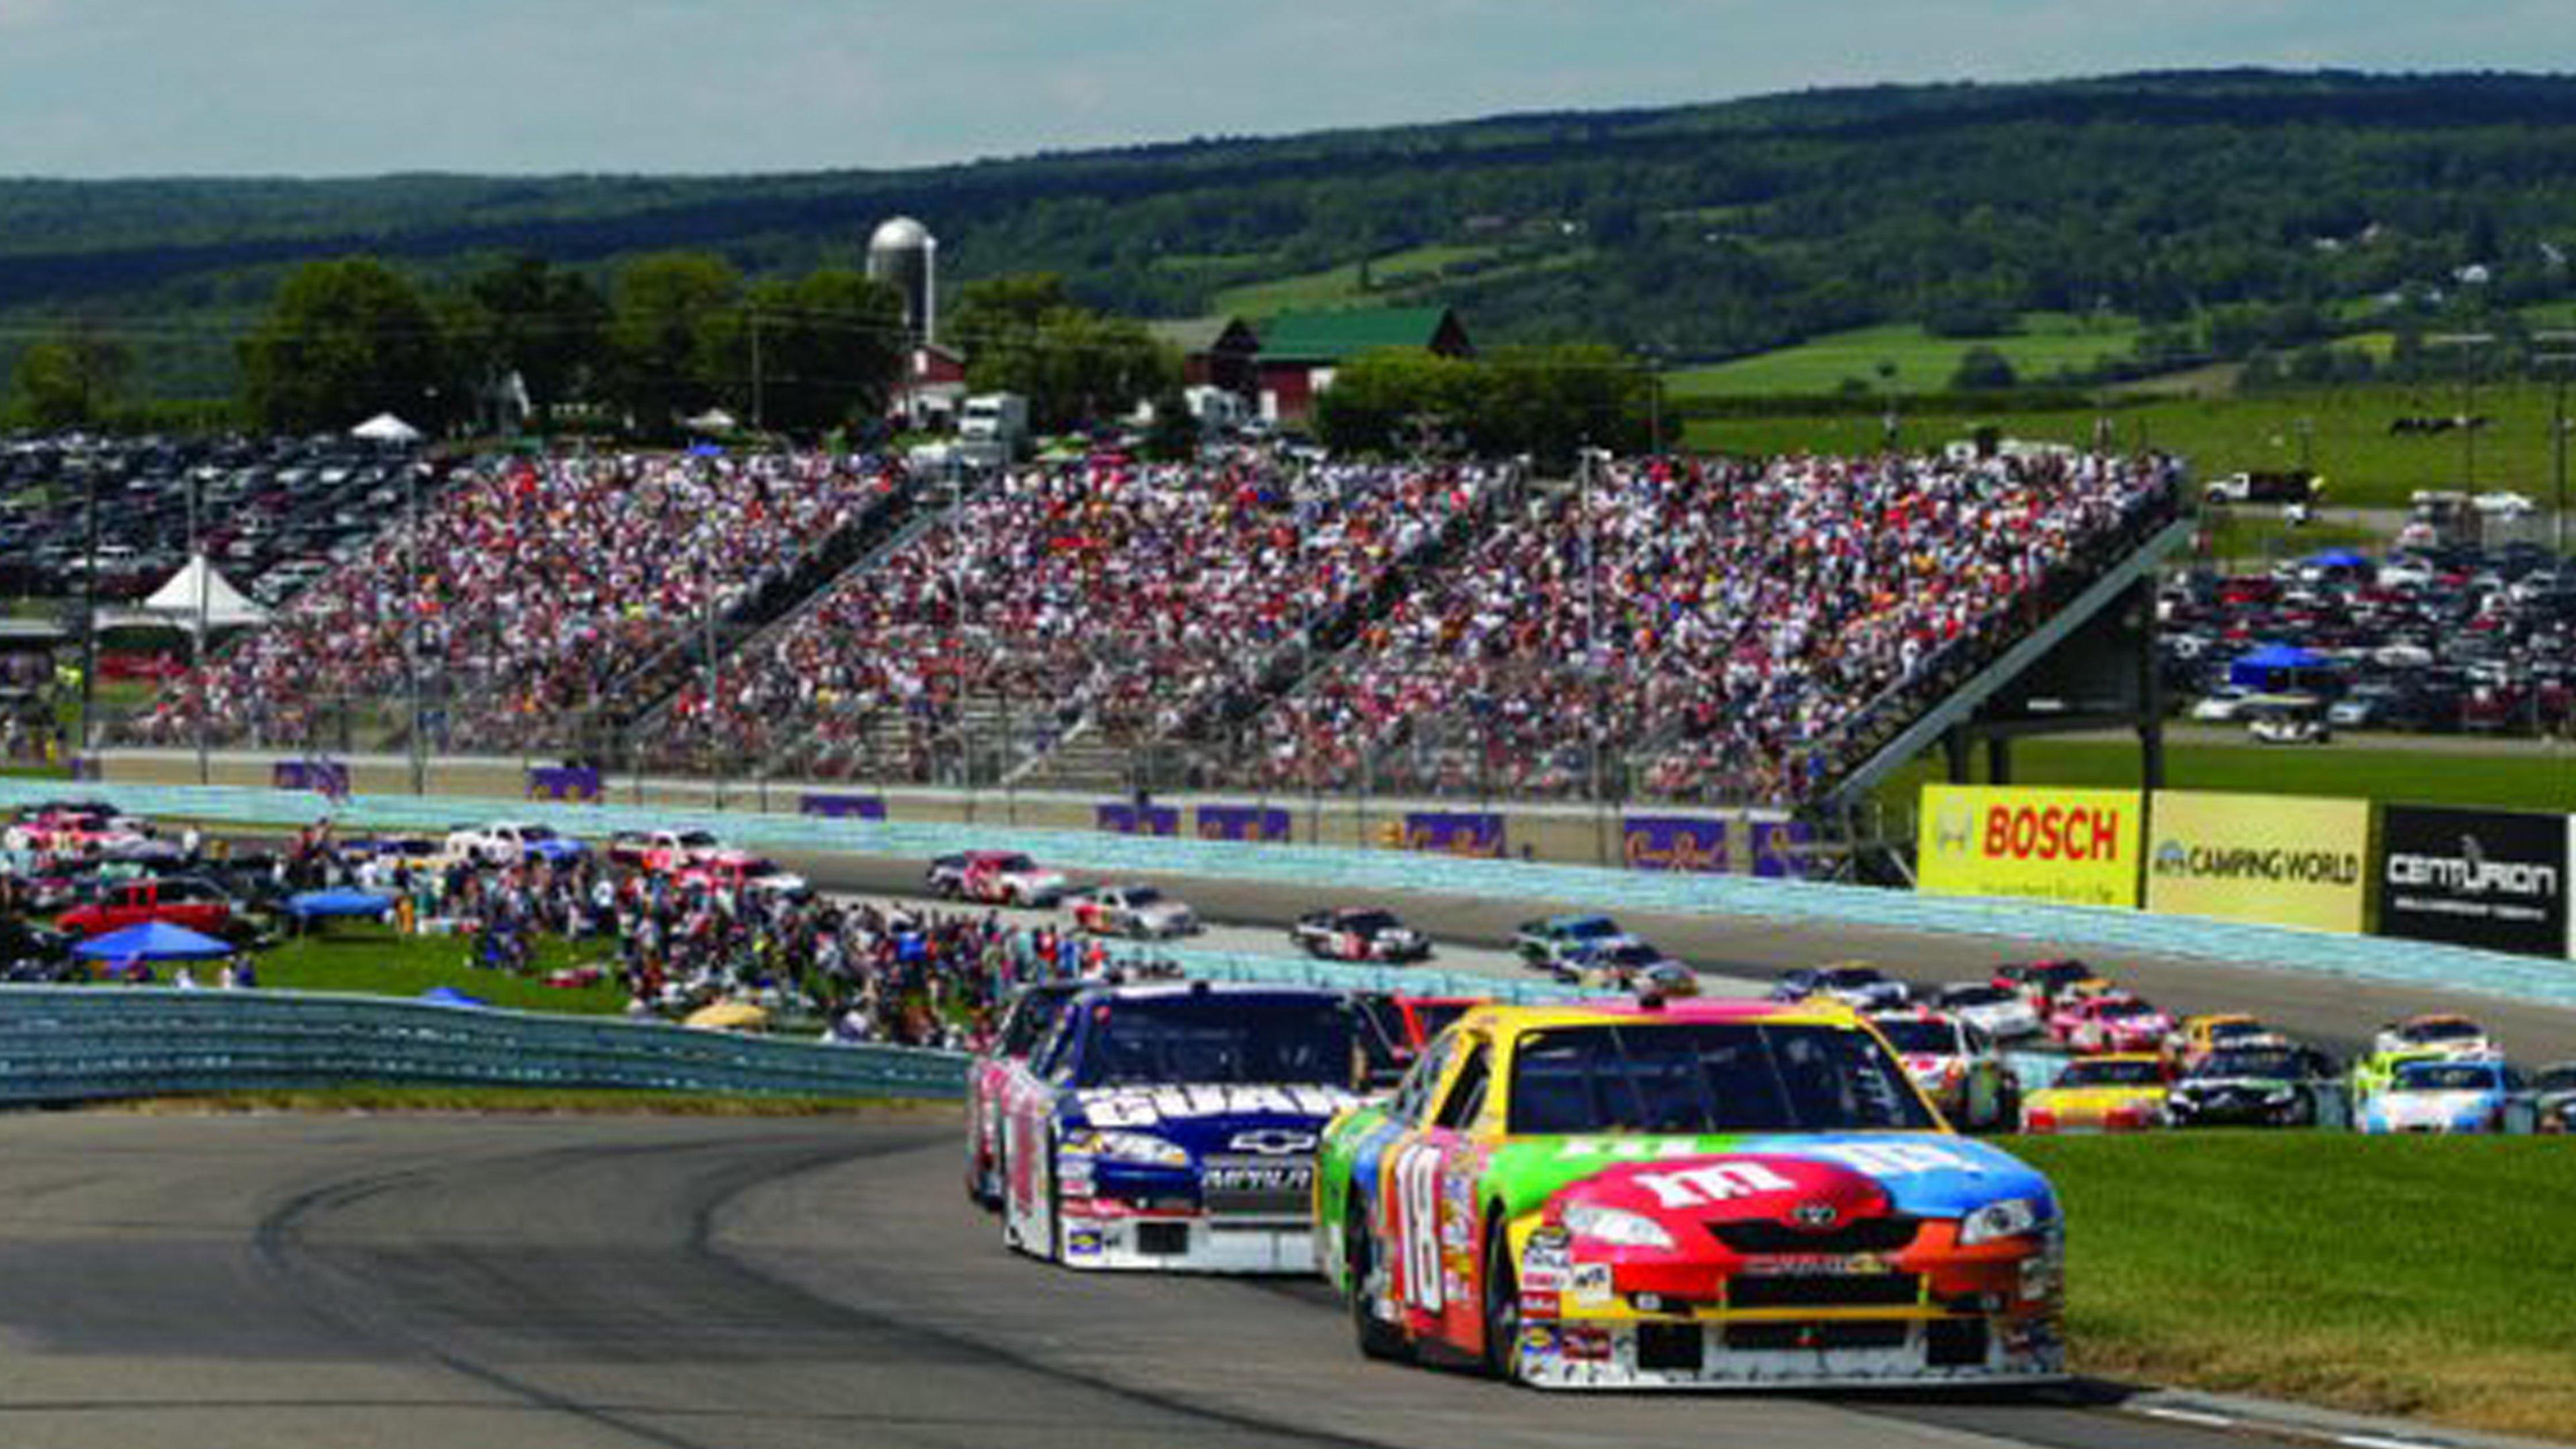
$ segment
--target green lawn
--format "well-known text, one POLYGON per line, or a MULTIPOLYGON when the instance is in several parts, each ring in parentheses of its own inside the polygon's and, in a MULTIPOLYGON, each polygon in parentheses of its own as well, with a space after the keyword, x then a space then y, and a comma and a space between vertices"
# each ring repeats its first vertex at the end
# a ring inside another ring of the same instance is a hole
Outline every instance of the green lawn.
MULTIPOLYGON (((262 987, 412 998, 435 986, 448 986, 502 1008, 558 1013, 611 1014, 623 1012, 626 996, 612 981, 584 989, 563 989, 470 965, 471 937, 400 937, 389 927, 357 922, 333 922, 313 935, 287 941, 258 958, 257 967, 262 987)), ((583 942, 579 947, 546 937, 536 953, 539 974, 565 966, 612 963, 614 949, 605 941, 583 942)))
POLYGON ((2057 1183, 2069 1223, 2070 1336, 2077 1368, 2092 1374, 2275 1396, 2576 1441, 2576 1237, 2566 1232, 2567 1205, 2576 1196, 2576 1158, 2562 1138, 2367 1138, 2335 1133, 2215 1133, 2121 1138, 2020 1139, 2009 1145, 2057 1183))
MULTIPOLYGON (((2165 751, 2168 788, 2368 799, 2406 803, 2521 809, 2549 812, 2576 811, 2576 750, 2467 754, 2371 746, 2347 737, 2324 747, 2172 744, 2165 751)), ((2133 743, 2103 741, 2030 739, 2016 742, 2011 755, 2015 783, 2114 787, 2139 785, 2139 752, 2133 743)), ((1887 789, 1895 798, 1912 800, 1921 784, 1943 778, 1937 754, 1929 754, 1894 776, 1887 789)), ((1977 779, 1985 778, 1983 750, 1972 754, 1977 779)))
POLYGON ((631 1114, 714 1117, 795 1117, 844 1114, 863 1104, 874 1111, 907 1106, 937 1111, 939 1104, 929 1100, 787 1096, 742 1096, 639 1090, 491 1087, 358 1083, 329 1088, 237 1092, 103 1104, 90 1110, 159 1115, 281 1111, 366 1112, 534 1112, 602 1115, 631 1114))
MULTIPOLYGON (((2237 471, 2311 467, 2327 480, 2326 505, 2402 507, 2417 489, 2512 488, 2547 506, 2554 494, 2554 464, 2550 442, 2555 392, 2548 384, 2530 383, 2480 387, 2472 409, 2490 420, 2483 430, 2436 435, 2391 436, 2388 425, 2396 416, 2446 416, 2472 410, 2459 385, 2373 386, 2242 396, 2174 397, 2117 409, 2109 414, 2121 445, 2146 444, 2185 455, 2204 479, 2237 471)), ((1869 415, 1694 419, 1687 428, 1690 447, 1740 453, 1867 452, 1880 446, 1881 420, 1869 415)), ((1901 447, 1918 449, 1969 436, 1977 422, 1991 423, 2013 438, 2084 445, 2092 442, 2099 411, 2089 408, 2032 413, 2002 410, 1974 419, 1951 416, 1902 417, 1901 447)))
POLYGON ((2248 567, 2264 565, 2276 560, 2306 556, 2328 548, 2348 546, 2368 551, 2382 549, 2389 541, 2389 535, 2375 529, 2315 522, 2293 528, 2283 523, 2277 512, 2269 510, 2215 510, 2206 515, 2207 557, 2248 567))
POLYGON ((1892 386, 1899 393, 1945 391, 1964 353, 1974 345, 1990 345, 2006 355, 2021 378, 2034 383, 2067 368, 2089 368, 2103 356, 2126 357, 2133 349, 2140 330, 2134 320, 2122 317, 2087 319, 2053 312, 2026 314, 2019 333, 1979 339, 1931 337, 1919 324, 1891 324, 1826 335, 1790 348, 1710 366, 1677 370, 1664 376, 1668 395, 1683 402, 1698 397, 1834 393, 1855 379, 1874 393, 1883 387, 1877 368, 1883 362, 1895 364, 1892 386))

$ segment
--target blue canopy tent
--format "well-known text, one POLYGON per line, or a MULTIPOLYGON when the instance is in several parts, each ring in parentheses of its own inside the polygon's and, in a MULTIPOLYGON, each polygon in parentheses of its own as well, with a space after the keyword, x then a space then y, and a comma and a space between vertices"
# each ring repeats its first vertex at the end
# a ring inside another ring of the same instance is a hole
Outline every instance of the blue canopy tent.
POLYGON ((2371 561, 2367 556, 2348 548, 2326 549, 2303 560, 2307 565, 2322 569, 2365 569, 2371 567, 2371 561))
POLYGON ((91 938, 75 947, 74 954, 81 959, 96 961, 184 962, 222 959, 235 954, 236 948, 229 943, 167 922, 148 922, 91 938))
POLYGON ((2288 691, 2301 688, 2306 679, 2331 671, 2331 662, 2325 656, 2299 646, 2284 644, 2266 644, 2238 657, 2229 664, 2228 679, 2230 684, 2267 692, 2288 691))
POLYGON ((300 893, 290 897, 286 905, 286 912, 301 921, 335 917, 358 917, 380 919, 394 911, 395 899, 387 894, 346 887, 300 893))
POLYGON ((441 985, 422 992, 419 999, 430 1003, 467 1008, 487 1008, 488 1003, 452 987, 441 985))

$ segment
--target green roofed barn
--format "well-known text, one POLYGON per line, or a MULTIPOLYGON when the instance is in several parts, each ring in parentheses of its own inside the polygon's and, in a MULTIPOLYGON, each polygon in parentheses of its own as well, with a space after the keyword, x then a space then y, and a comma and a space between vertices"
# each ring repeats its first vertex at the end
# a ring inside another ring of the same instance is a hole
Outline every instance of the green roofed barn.
POLYGON ((1260 325, 1258 365, 1261 415, 1281 423, 1300 423, 1309 415, 1314 396, 1329 385, 1337 368, 1357 356, 1388 349, 1415 349, 1452 357, 1470 357, 1474 350, 1461 323, 1448 307, 1430 307, 1283 313, 1260 325))

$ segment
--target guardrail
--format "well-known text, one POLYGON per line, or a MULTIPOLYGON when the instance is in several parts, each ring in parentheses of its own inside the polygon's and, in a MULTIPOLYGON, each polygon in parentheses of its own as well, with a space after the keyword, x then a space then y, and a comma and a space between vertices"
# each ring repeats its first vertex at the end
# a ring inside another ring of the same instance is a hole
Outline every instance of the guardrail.
MULTIPOLYGON (((1640 872, 1359 849, 942 824, 440 797, 360 795, 335 812, 343 827, 441 833, 461 822, 503 818, 541 821, 565 832, 597 838, 618 829, 699 826, 762 850, 854 854, 918 859, 974 848, 1019 849, 1055 865, 1104 874, 1141 873, 1292 885, 1314 893, 1409 891, 1507 901, 1574 903, 1597 909, 1740 918, 1772 924, 1972 935, 2044 942, 2051 950, 2117 952, 2202 960, 2323 976, 2374 980, 2576 1007, 2576 969, 2564 962, 2410 941, 2015 900, 1984 900, 1780 879, 1640 872)), ((225 787, 112 785, 0 779, 0 806, 80 794, 143 815, 245 825, 301 825, 333 811, 311 794, 225 787)))
POLYGON ((642 1090, 725 1095, 948 1098, 963 1095, 965 1057, 955 1053, 876 1045, 834 1046, 600 1018, 568 1017, 385 999, 268 991, 197 991, 157 988, 0 987, 0 1103, 37 1104, 233 1091, 311 1088, 357 1082, 642 1090))

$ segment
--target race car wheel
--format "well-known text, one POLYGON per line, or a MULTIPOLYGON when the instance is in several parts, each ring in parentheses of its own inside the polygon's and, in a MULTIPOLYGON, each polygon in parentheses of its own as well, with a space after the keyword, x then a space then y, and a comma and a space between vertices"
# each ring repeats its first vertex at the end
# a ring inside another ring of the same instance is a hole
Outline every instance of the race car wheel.
POLYGON ((1498 1218, 1488 1235, 1483 1276, 1482 1319, 1484 1332, 1483 1363, 1488 1373, 1507 1382, 1517 1381, 1518 1350, 1522 1326, 1521 1304, 1516 1272, 1511 1262, 1506 1225, 1498 1218))
POLYGON ((1374 1306, 1378 1295, 1374 1276, 1380 1269, 1364 1202, 1354 1193, 1345 1212, 1345 1279, 1356 1344, 1365 1358, 1400 1361, 1409 1357, 1410 1346, 1400 1329, 1377 1318, 1374 1306))
POLYGON ((2315 1125, 2317 1118, 2317 1104, 2314 1094, 2305 1088, 2300 1088, 2284 1116, 2285 1125, 2293 1127, 2306 1127, 2315 1125))

